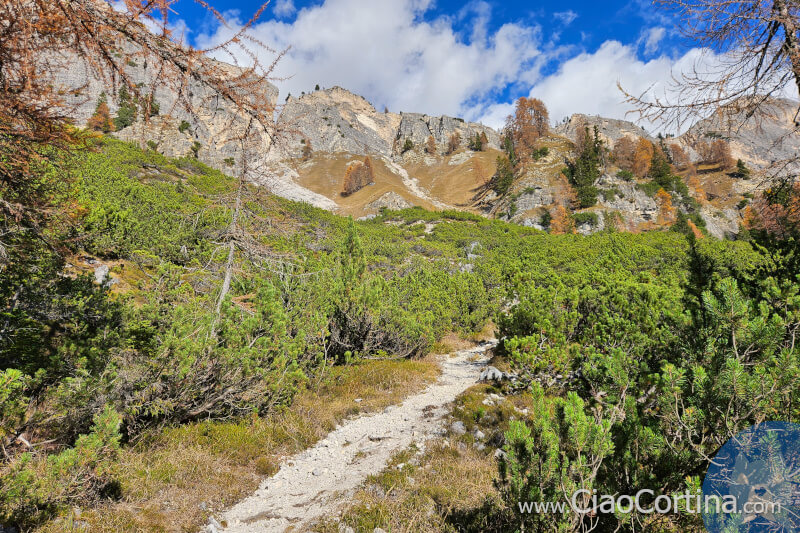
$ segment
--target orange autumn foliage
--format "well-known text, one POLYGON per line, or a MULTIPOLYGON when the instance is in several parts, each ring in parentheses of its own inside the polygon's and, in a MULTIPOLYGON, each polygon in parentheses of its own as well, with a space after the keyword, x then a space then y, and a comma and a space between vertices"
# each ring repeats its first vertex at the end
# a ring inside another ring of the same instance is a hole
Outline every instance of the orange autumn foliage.
POLYGON ((109 108, 106 102, 100 102, 95 112, 87 122, 87 128, 96 131, 107 133, 113 132, 115 128, 114 123, 111 117, 109 108))
POLYGON ((356 192, 366 186, 374 182, 374 172, 371 160, 368 155, 362 163, 354 163, 348 166, 345 172, 343 183, 342 196, 348 196, 356 192))
POLYGON ((703 239, 705 237, 701 230, 698 228, 692 220, 687 220, 687 224, 689 228, 692 232, 695 238, 699 240, 699 239, 703 239))
POLYGON ((744 218, 745 226, 750 229, 761 230, 781 238, 785 238, 800 231, 800 183, 794 183, 790 190, 781 195, 783 199, 777 202, 774 196, 775 191, 768 189, 745 209, 744 218))
POLYGON ((637 177, 642 178, 647 174, 650 168, 655 151, 654 145, 649 141, 643 138, 640 138, 636 147, 634 154, 632 168, 630 169, 637 177))
POLYGON ((734 162, 728 142, 722 139, 716 139, 710 143, 704 142, 700 142, 695 147, 702 163, 719 165, 723 168, 728 168, 733 166, 734 162))
POLYGON ((436 154, 436 143, 435 139, 432 134, 427 139, 426 143, 426 147, 425 149, 427 153, 432 155, 436 154))
POLYGON ((540 99, 522 97, 517 101, 515 114, 507 118, 506 130, 510 135, 519 158, 524 160, 530 159, 537 147, 536 142, 549 131, 549 113, 544 103, 540 99))
POLYGON ((618 139, 614 145, 612 152, 612 158, 616 165, 621 169, 633 172, 635 155, 637 144, 634 140, 627 136, 618 139))
POLYGON ((575 233, 574 221, 565 207, 561 205, 557 205, 551 209, 550 213, 551 217, 550 228, 550 233, 555 234, 575 233))
POLYGON ((706 201, 706 195, 705 190, 702 184, 699 179, 696 175, 692 174, 687 181, 687 186, 689 187, 690 191, 693 196, 698 202, 702 202, 706 201))
POLYGON ((674 222, 675 218, 675 209, 672 203, 672 196, 665 190, 662 187, 657 193, 655 198, 659 207, 658 224, 668 224, 674 222))
POLYGON ((690 168, 692 164, 691 160, 685 150, 679 145, 674 143, 669 145, 668 149, 669 148, 673 163, 676 169, 680 170, 684 170, 690 168))

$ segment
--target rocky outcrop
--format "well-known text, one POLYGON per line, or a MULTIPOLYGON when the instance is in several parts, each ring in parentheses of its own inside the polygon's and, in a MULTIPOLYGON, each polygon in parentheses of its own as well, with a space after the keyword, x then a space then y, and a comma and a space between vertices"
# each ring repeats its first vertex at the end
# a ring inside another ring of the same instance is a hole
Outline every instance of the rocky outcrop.
POLYGON ((385 193, 380 197, 367 205, 368 208, 378 210, 385 208, 392 210, 400 210, 412 207, 412 204, 406 200, 396 192, 391 191, 386 193, 385 193))
POLYGON ((490 147, 499 148, 500 141, 499 134, 493 129, 483 125, 445 116, 436 117, 415 113, 400 113, 380 112, 364 98, 339 87, 334 87, 298 97, 289 97, 279 117, 279 128, 288 133, 288 139, 285 146, 275 152, 275 157, 286 158, 301 155, 306 145, 310 143, 312 151, 335 152, 346 152, 360 155, 377 154, 390 157, 397 154, 407 139, 417 146, 423 146, 431 135, 441 151, 455 132, 461 136, 461 145, 466 147, 470 138, 482 133, 486 135, 490 147))
MULTIPOLYGON (((798 110, 798 102, 784 99, 775 99, 762 104, 758 112, 751 117, 747 117, 745 111, 728 113, 721 112, 699 122, 678 139, 683 145, 691 148, 701 141, 709 142, 721 137, 729 142, 733 159, 741 159, 753 168, 762 169, 794 159, 800 154, 800 127, 795 121, 795 116, 798 110)), ((788 170, 795 172, 800 170, 800 165, 793 163, 788 170)))
POLYGON ((577 137, 579 129, 585 125, 589 127, 590 131, 597 125, 600 137, 608 146, 613 148, 616 141, 623 137, 628 137, 633 138, 642 137, 651 141, 655 140, 647 131, 633 123, 628 121, 607 118, 599 116, 579 114, 573 114, 567 121, 559 124, 554 128, 554 132, 567 138, 574 141, 577 137))
MULTIPOLYGON (((140 24, 129 24, 126 31, 134 34, 139 42, 147 43, 148 52, 132 40, 119 40, 116 49, 109 51, 117 58, 130 82, 147 95, 154 86, 154 101, 158 106, 160 115, 146 125, 140 122, 113 134, 119 138, 144 143, 150 141, 157 144, 160 152, 172 157, 180 157, 195 153, 201 161, 229 173, 234 171, 230 164, 231 158, 236 162, 242 144, 234 140, 247 126, 249 117, 244 115, 240 107, 222 96, 202 73, 213 73, 215 77, 234 80, 245 72, 238 67, 204 57, 200 59, 195 76, 187 76, 173 82, 164 82, 168 77, 162 68, 163 61, 152 53, 159 50, 160 57, 181 56, 174 43, 151 33, 140 24), (184 120, 189 125, 178 132, 178 128, 184 120)), ((104 77, 99 76, 93 68, 74 53, 65 51, 56 57, 45 60, 53 67, 54 85, 63 89, 67 105, 71 110, 71 117, 77 125, 84 126, 95 111, 101 93, 105 93, 112 116, 117 113, 119 83, 116 88, 109 88, 120 77, 110 72, 104 77)), ((242 99, 251 98, 265 99, 274 105, 278 93, 277 88, 266 81, 251 84, 252 95, 242 95, 242 99)), ((266 155, 271 145, 270 136, 262 132, 251 136, 253 153, 266 155)), ((110 18, 117 15, 106 2, 98 2, 99 9, 106 9, 110 18)))
POLYGON ((280 128, 288 133, 287 153, 275 152, 277 157, 295 156, 302 152, 305 143, 310 143, 312 151, 337 152, 346 152, 363 155, 372 154, 390 154, 393 142, 401 120, 401 116, 390 113, 380 113, 364 98, 339 87, 297 97, 290 97, 281 112, 279 119, 280 128))
POLYGON ((467 147, 469 140, 482 133, 486 135, 488 142, 488 146, 496 149, 500 149, 500 135, 493 129, 478 123, 466 122, 462 119, 445 116, 436 117, 415 113, 401 113, 402 119, 396 137, 401 144, 408 138, 415 146, 424 145, 432 135, 439 147, 447 145, 452 135, 458 133, 461 140, 461 147, 467 147))

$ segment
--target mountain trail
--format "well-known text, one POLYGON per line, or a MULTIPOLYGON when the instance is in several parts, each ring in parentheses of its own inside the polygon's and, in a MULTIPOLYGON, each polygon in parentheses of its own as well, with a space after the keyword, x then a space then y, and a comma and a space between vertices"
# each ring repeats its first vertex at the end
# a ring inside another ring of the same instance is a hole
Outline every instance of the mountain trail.
POLYGON ((456 396, 477 382, 481 369, 488 360, 487 352, 497 341, 492 341, 470 349, 459 351, 440 361, 442 372, 437 382, 429 386, 422 392, 407 398, 402 404, 388 407, 382 412, 347 420, 313 447, 285 460, 277 474, 263 481, 256 492, 222 514, 220 522, 228 526, 224 529, 211 519, 207 531, 214 532, 249 533, 303 531, 315 520, 335 515, 338 508, 349 500, 357 488, 367 477, 384 469, 393 455, 413 443, 420 444, 429 439, 444 434, 443 419, 456 396))

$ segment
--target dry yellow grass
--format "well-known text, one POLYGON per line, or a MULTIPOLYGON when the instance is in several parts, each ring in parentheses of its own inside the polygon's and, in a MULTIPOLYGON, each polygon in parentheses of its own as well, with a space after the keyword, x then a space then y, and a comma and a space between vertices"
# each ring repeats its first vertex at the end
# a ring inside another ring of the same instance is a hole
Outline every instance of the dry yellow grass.
POLYGON ((487 405, 483 403, 488 394, 501 392, 490 385, 479 385, 469 389, 456 399, 452 413, 453 418, 464 423, 467 432, 463 435, 453 435, 430 442, 423 454, 414 446, 396 455, 384 471, 369 478, 355 495, 351 506, 338 518, 330 518, 316 525, 313 530, 323 533, 338 533, 342 523, 358 532, 371 532, 377 527, 394 532, 408 532, 503 531, 508 525, 509 513, 504 507, 493 481, 498 474, 493 445, 502 442, 501 435, 508 427, 511 417, 521 417, 521 410, 530 407, 530 398, 526 395, 509 397, 503 402, 487 405), (479 428, 486 436, 487 447, 480 450, 473 434, 479 428))
POLYGON ((480 152, 459 151, 451 155, 437 158, 433 165, 428 165, 421 161, 407 163, 406 168, 409 174, 417 178, 421 186, 429 192, 431 196, 442 202, 455 207, 469 207, 473 202, 473 198, 478 191, 496 172, 496 159, 502 152, 492 149, 480 152))
MULTIPOLYGON (((358 217, 376 211, 366 207, 388 192, 394 192, 411 204, 429 209, 435 209, 433 203, 412 193, 399 175, 388 168, 384 161, 376 157, 372 158, 376 182, 346 197, 340 195, 344 176, 348 165, 364 158, 346 153, 315 153, 308 161, 298 164, 296 169, 300 177, 298 181, 300 185, 335 201, 343 213, 358 217)), ((496 159, 500 152, 492 149, 483 152, 460 151, 448 156, 427 157, 417 152, 409 153, 402 164, 411 177, 416 178, 421 188, 428 192, 430 197, 451 207, 468 209, 476 192, 496 171, 496 159)))
POLYGON ((232 422, 202 422, 164 430, 123 451, 116 467, 116 476, 121 484, 122 501, 108 503, 98 508, 70 514, 40 527, 41 532, 72 531, 77 525, 93 532, 163 532, 196 531, 212 512, 225 508, 255 489, 262 478, 275 472, 282 458, 308 447, 325 435, 347 416, 380 410, 421 389, 437 378, 439 367, 432 359, 422 361, 378 361, 334 368, 320 383, 313 383, 295 399, 291 407, 266 417, 232 422))
POLYGON ((340 195, 343 179, 347 166, 354 161, 360 161, 364 158, 345 153, 336 153, 332 154, 318 153, 312 156, 310 160, 300 165, 297 169, 300 176, 298 183, 303 187, 327 197, 335 201, 343 213, 358 217, 374 211, 365 207, 388 192, 394 192, 398 194, 411 204, 433 210, 433 204, 412 194, 404 184, 400 176, 388 169, 385 163, 377 157, 372 159, 375 179, 375 183, 364 188, 346 197, 340 195))
MULTIPOLYGON (((360 532, 370 532, 379 527, 385 530, 400 533, 471 530, 476 531, 490 530, 484 519, 494 514, 486 509, 499 509, 501 503, 492 483, 497 468, 491 456, 463 443, 452 444, 447 440, 441 439, 429 444, 425 454, 418 454, 415 446, 396 455, 384 471, 369 478, 355 496, 353 505, 345 511, 340 521, 360 532)), ((339 533, 339 522, 330 519, 317 525, 314 530, 323 533, 339 533)))

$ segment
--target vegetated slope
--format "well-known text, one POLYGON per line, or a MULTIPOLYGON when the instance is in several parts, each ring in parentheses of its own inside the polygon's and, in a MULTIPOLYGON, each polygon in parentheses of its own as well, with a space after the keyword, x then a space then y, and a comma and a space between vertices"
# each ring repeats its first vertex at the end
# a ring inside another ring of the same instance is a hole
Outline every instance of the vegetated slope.
MULTIPOLYGON (((528 163, 518 175, 508 193, 493 207, 496 213, 523 224, 543 227, 564 208, 578 232, 587 233, 604 229, 610 224, 619 230, 638 232, 665 229, 687 218, 692 219, 692 223, 718 238, 732 238, 738 234, 744 221, 744 210, 759 190, 767 187, 768 170, 751 154, 737 151, 737 137, 728 137, 712 132, 694 135, 704 127, 703 122, 682 137, 652 137, 632 123, 595 116, 575 115, 553 130, 576 142, 580 131, 588 131, 590 139, 596 133, 601 145, 597 178, 592 185, 597 199, 593 205, 581 208, 576 206, 578 189, 569 186, 568 167, 580 156, 565 138, 552 136, 539 142, 551 150, 550 156, 528 163), (727 162, 705 163, 702 147, 721 142, 731 151, 727 162), (632 147, 631 157, 645 164, 636 174, 630 172, 630 161, 617 160, 617 146, 625 143, 632 147), (649 167, 655 156, 670 164, 669 177, 662 171, 649 167), (566 164, 559 169, 554 167, 553 153, 566 164), (737 155, 747 171, 743 174, 737 168, 737 155), (664 174, 661 178, 655 180, 653 172, 664 174), (682 158, 673 162, 673 156, 682 158)), ((769 149, 767 139, 791 133, 790 126, 784 123, 779 127, 764 130, 759 138, 760 148, 765 154, 769 149)), ((766 123, 770 120, 766 114, 751 120, 766 123)))
MULTIPOLYGON (((630 235, 608 232, 586 238, 576 235, 554 235, 460 211, 409 209, 383 212, 371 220, 356 223, 322 210, 270 196, 261 188, 241 184, 191 158, 176 160, 117 141, 103 140, 93 153, 71 155, 74 184, 53 199, 63 217, 51 223, 45 234, 62 244, 59 253, 28 234, 19 234, 1 268, 0 298, 6 313, 0 353, 7 400, 1 414, 6 456, 0 474, 5 490, 0 501, 0 523, 33 526, 57 515, 72 516, 71 507, 91 508, 108 499, 161 505, 159 515, 172 512, 139 484, 138 471, 157 481, 157 491, 174 494, 181 477, 162 474, 167 462, 145 452, 170 427, 196 428, 185 435, 202 443, 206 434, 224 435, 224 429, 196 424, 202 420, 239 420, 270 415, 293 403, 299 391, 324 379, 332 365, 370 364, 370 357, 422 357, 446 333, 453 331, 465 336, 483 328, 502 309, 515 308, 508 335, 525 336, 527 310, 549 314, 567 305, 520 291, 581 286, 589 300, 600 277, 610 292, 630 285, 654 295, 647 301, 679 306, 685 285, 697 264, 689 241, 679 232, 630 235), (130 445, 138 445, 140 466, 118 463, 130 445), (218 302, 227 271, 233 273, 229 293, 218 302), (546 309, 531 308, 532 302, 548 302, 546 309), (235 226, 231 226, 236 205, 241 206, 235 226), (514 303, 522 295, 527 303, 518 309, 514 303), (102 266, 109 267, 110 291, 102 266), (76 269, 90 275, 75 278, 76 269), (233 261, 227 260, 233 242, 233 261)), ((761 260, 746 243, 706 241, 695 244, 719 271, 743 273, 761 260)), ((62 174, 45 167, 38 179, 69 185, 62 174)), ((212 504, 217 509, 227 501, 222 496, 212 504)), ((134 523, 147 522, 147 516, 136 516, 134 523)))
MULTIPOLYGON (((613 161, 607 161, 602 178, 593 185, 602 190, 600 201, 585 212, 575 206, 568 182, 562 176, 560 161, 567 164, 576 157, 567 146, 583 126, 597 127, 599 136, 609 150, 622 139, 653 139, 642 128, 625 121, 576 114, 554 129, 549 141, 554 154, 521 171, 512 186, 498 198, 485 187, 496 171, 496 158, 501 142, 500 134, 491 128, 452 117, 436 117, 415 113, 378 112, 367 100, 339 87, 288 98, 276 123, 277 145, 264 135, 251 167, 264 171, 250 178, 279 195, 358 217, 375 215, 381 207, 401 207, 411 205, 441 209, 464 209, 540 228, 559 206, 575 216, 576 230, 586 233, 601 230, 608 224, 627 231, 662 229, 672 224, 671 216, 661 216, 657 191, 642 180, 619 180, 613 161), (345 170, 330 160, 369 155, 381 166, 375 186, 346 198, 339 195, 345 170), (260 166, 269 160, 271 171, 260 166)), ((159 86, 154 94, 155 114, 146 125, 142 120, 143 106, 122 89, 103 93, 105 85, 82 64, 65 55, 53 81, 68 87, 85 87, 81 99, 75 99, 74 121, 80 125, 86 124, 103 98, 119 127, 112 135, 137 142, 170 156, 191 156, 224 172, 238 173, 240 147, 228 137, 245 122, 236 107, 217 94, 203 78, 202 71, 241 75, 241 69, 210 59, 204 60, 203 69, 191 80, 187 91, 194 114, 186 112, 178 94, 167 86, 159 86)), ((756 171, 795 154, 800 146, 793 122, 794 102, 774 99, 741 127, 731 128, 742 116, 723 122, 717 115, 701 122, 680 138, 665 140, 683 146, 692 162, 698 162, 697 143, 721 138, 730 141, 732 154, 756 171)), ((688 210, 682 205, 675 206, 683 215, 696 216, 714 237, 735 236, 742 222, 741 208, 753 195, 756 182, 742 183, 727 169, 718 169, 711 191, 697 190, 697 176, 683 172, 687 188, 701 205, 688 210)), ((112 53, 127 58, 123 68, 134 84, 146 90, 158 77, 157 62, 141 55, 141 49, 124 39, 112 53)), ((148 33, 146 28, 135 25, 129 29, 157 49, 176 46, 148 33)), ((258 89, 272 102, 277 96, 276 88, 266 82, 258 89)))
MULTIPOLYGON (((661 197, 647 174, 620 177, 620 166, 612 156, 612 149, 623 140, 635 144, 643 140, 665 151, 673 145, 684 147, 690 165, 701 164, 698 143, 722 137, 712 131, 697 139, 695 134, 705 127, 703 122, 681 138, 655 139, 639 126, 627 121, 587 115, 572 116, 539 141, 539 147, 550 152, 515 169, 515 177, 507 190, 495 191, 490 183, 496 174, 500 140, 498 134, 485 127, 446 117, 431 117, 410 113, 379 113, 364 99, 338 87, 289 98, 281 118, 297 126, 288 152, 272 152, 283 161, 275 166, 294 184, 328 200, 322 206, 359 217, 375 215, 382 206, 396 208, 416 205, 428 208, 452 208, 466 210, 546 230, 552 217, 569 219, 565 225, 587 235, 612 225, 619 230, 636 232, 665 229, 687 216, 711 235, 721 238, 736 236, 743 221, 742 212, 762 182, 756 175, 763 165, 755 154, 765 152, 777 138, 790 132, 783 103, 779 122, 766 115, 761 122, 766 126, 759 130, 743 128, 731 144, 734 164, 739 156, 753 171, 753 180, 742 179, 730 165, 726 168, 675 168, 675 175, 682 179, 681 193, 667 189, 661 197), (598 201, 589 208, 577 206, 578 191, 565 172, 577 157, 573 143, 586 126, 592 135, 595 129, 603 146, 601 175, 594 184, 598 201), (347 163, 368 154, 379 163, 375 184, 345 198, 339 194, 347 163), (471 142, 483 133, 486 143, 476 149, 471 142), (749 151, 738 148, 745 141, 753 146, 749 151)), ((783 153, 790 151, 791 138, 783 153)))
POLYGON ((415 205, 428 208, 464 208, 469 206, 476 191, 494 172, 494 159, 500 144, 498 133, 491 128, 452 117, 435 117, 414 113, 379 112, 363 98, 339 87, 287 98, 279 119, 280 129, 288 132, 287 139, 272 151, 271 157, 282 162, 272 167, 297 185, 322 195, 335 203, 337 212, 359 216, 374 215, 382 207, 401 207, 415 205), (343 198, 340 194, 347 161, 369 155, 377 163, 375 187, 343 198), (468 150, 476 138, 483 138, 480 149, 468 150))
MULTIPOLYGON (((262 170, 250 178, 278 195, 359 217, 375 215, 381 207, 418 206, 441 209, 462 209, 541 228, 557 205, 572 213, 577 210, 559 161, 566 164, 575 157, 563 139, 573 140, 581 125, 595 126, 609 150, 622 138, 653 140, 639 127, 625 121, 577 114, 555 128, 550 140, 554 154, 520 173, 510 190, 497 199, 485 186, 496 171, 496 159, 501 141, 499 133, 485 126, 446 116, 435 117, 414 113, 379 112, 365 99, 339 87, 288 98, 276 123, 277 145, 265 137, 252 167, 262 170), (350 157, 370 155, 380 167, 375 186, 344 199, 340 194, 344 171, 340 163, 350 157), (270 168, 260 167, 269 160, 270 168)), ((201 75, 191 80, 191 105, 198 114, 187 114, 178 103, 180 96, 161 86, 154 94, 158 114, 144 124, 141 108, 114 135, 171 156, 192 156, 224 172, 238 173, 238 144, 219 141, 243 122, 232 104, 217 96, 201 75)), ((770 163, 763 155, 771 150, 771 161, 796 152, 797 136, 786 135, 792 131, 791 102, 776 101, 766 107, 768 113, 733 133, 715 118, 703 121, 681 138, 668 141, 683 145, 696 162, 698 138, 730 138, 733 154, 756 170, 770 163)), ((612 163, 596 185, 604 191, 600 202, 586 213, 578 213, 576 228, 585 234, 603 229, 607 223, 629 232, 668 227, 670 217, 660 217, 655 195, 640 193, 645 183, 627 183, 618 179, 612 163)), ((709 232, 718 237, 735 236, 742 221, 738 208, 753 192, 751 184, 726 183, 725 172, 720 172, 715 187, 731 191, 729 205, 720 208, 717 194, 695 191, 687 174, 686 183, 703 205, 696 209, 709 232)), ((92 115, 99 101, 105 97, 111 114, 138 104, 118 93, 102 95, 103 84, 79 64, 73 66, 69 58, 63 58, 64 68, 56 71, 57 82, 73 88, 86 85, 85 100, 76 101, 75 122, 84 125, 92 115)), ((154 83, 156 62, 138 56, 140 50, 124 40, 115 52, 131 59, 123 67, 133 83, 146 88, 154 83)), ((206 68, 236 76, 241 70, 209 59, 206 68)), ((278 91, 267 83, 262 91, 273 101, 278 91)), ((146 34, 146 28, 131 29, 146 34)))

